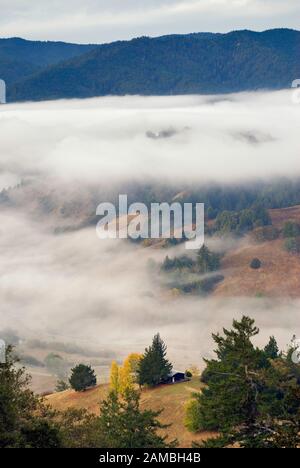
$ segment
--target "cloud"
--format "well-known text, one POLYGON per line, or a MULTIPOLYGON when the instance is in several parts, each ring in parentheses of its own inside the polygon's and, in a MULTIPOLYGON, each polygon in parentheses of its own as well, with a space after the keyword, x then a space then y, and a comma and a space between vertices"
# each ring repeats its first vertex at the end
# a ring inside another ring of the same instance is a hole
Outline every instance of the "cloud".
POLYGON ((92 42, 97 43, 146 35, 154 36, 164 34, 203 31, 225 32, 234 29, 251 29, 259 30, 274 27, 298 27, 297 17, 300 12, 299 0, 287 0, 283 2, 279 0, 148 0, 146 4, 136 0, 113 0, 109 2, 102 0, 87 0, 83 3, 76 0, 66 0, 62 2, 55 0, 51 3, 43 1, 32 0, 28 2, 24 0, 0 0, 1 16, 0 23, 3 36, 23 36, 27 38, 42 39, 66 40, 78 42, 92 42))
POLYGON ((292 103, 291 91, 246 93, 216 98, 196 96, 158 97, 111 97, 82 100, 18 104, 11 104, 1 108, 0 119, 1 162, 0 173, 10 174, 17 179, 31 178, 42 181, 51 177, 64 182, 68 181, 82 185, 91 183, 105 185, 106 181, 119 183, 133 178, 141 183, 151 179, 159 182, 196 183, 207 181, 230 182, 278 176, 300 176, 299 147, 300 107, 292 103), (149 135, 168 135, 168 138, 149 138, 149 135))

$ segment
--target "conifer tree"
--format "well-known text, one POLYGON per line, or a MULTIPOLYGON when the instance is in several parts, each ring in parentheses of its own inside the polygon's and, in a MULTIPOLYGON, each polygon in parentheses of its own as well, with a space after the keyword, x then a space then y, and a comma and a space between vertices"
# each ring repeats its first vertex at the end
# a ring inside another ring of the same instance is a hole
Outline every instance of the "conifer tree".
POLYGON ((266 355, 266 357, 271 359, 275 359, 279 357, 279 349, 276 340, 274 336, 271 336, 267 345, 265 346, 264 351, 266 355))
POLYGON ((140 362, 138 373, 138 381, 140 385, 145 385, 153 386, 157 385, 165 380, 168 376, 172 370, 172 364, 167 360, 166 356, 167 352, 167 348, 165 344, 161 338, 159 334, 154 336, 152 344, 149 348, 146 348, 145 352, 140 362))
POLYGON ((141 410, 139 405, 140 397, 139 393, 133 390, 125 391, 125 393, 121 400, 115 392, 111 392, 106 400, 102 402, 99 420, 99 428, 101 433, 105 434, 105 447, 110 448, 160 448, 175 447, 178 441, 167 442, 166 437, 158 434, 158 430, 167 428, 169 426, 161 424, 157 418, 162 411, 141 410))
POLYGON ((220 266, 220 259, 219 255, 212 252, 204 245, 200 248, 200 249, 197 254, 197 265, 200 273, 205 273, 217 270, 220 266))
POLYGON ((253 345, 252 338, 257 335, 259 331, 255 325, 253 320, 248 317, 244 317, 239 321, 233 321, 233 326, 231 330, 223 329, 223 336, 217 334, 212 336, 217 346, 215 351, 217 359, 206 360, 206 380, 207 386, 201 393, 194 395, 195 399, 193 406, 193 427, 200 429, 217 430, 221 435, 216 439, 210 439, 204 443, 204 447, 226 447, 235 443, 240 447, 265 448, 291 447, 296 448, 300 442, 300 435, 299 430, 300 424, 299 401, 300 397, 299 372, 299 365, 294 363, 289 357, 279 353, 276 341, 273 336, 263 351, 253 345))
POLYGON ((80 364, 71 369, 71 376, 69 382, 72 388, 76 391, 84 391, 88 388, 96 385, 97 381, 95 373, 91 366, 83 364, 80 364))

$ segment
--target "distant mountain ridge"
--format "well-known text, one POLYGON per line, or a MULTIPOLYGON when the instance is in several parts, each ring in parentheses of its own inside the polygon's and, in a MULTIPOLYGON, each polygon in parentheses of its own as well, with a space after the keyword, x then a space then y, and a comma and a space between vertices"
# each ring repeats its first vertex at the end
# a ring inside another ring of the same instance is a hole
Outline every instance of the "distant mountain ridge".
POLYGON ((45 41, 30 41, 15 37, 13 38, 0 39, 0 77, 6 81, 9 88, 13 85, 12 84, 35 74, 42 70, 46 67, 74 57, 94 49, 97 45, 80 45, 61 42, 45 41))
POLYGON ((92 97, 97 96, 135 94, 148 95, 165 95, 203 93, 224 93, 263 89, 281 89, 290 87, 293 80, 300 77, 300 31, 287 29, 275 29, 262 32, 256 32, 245 30, 223 34, 205 33, 177 34, 152 38, 146 37, 100 45, 81 45, 62 43, 25 41, 21 39, 0 39, 0 76, 7 80, 9 101, 17 101, 92 97), (22 71, 14 78, 19 65, 22 71), (10 65, 5 72, 5 63, 10 65))

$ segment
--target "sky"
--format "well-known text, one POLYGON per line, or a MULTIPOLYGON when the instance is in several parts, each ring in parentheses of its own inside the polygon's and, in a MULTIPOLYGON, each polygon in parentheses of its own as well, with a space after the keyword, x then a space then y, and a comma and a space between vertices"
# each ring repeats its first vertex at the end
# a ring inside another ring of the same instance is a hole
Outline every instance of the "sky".
POLYGON ((0 25, 1 37, 20 37, 36 40, 60 40, 81 43, 103 43, 121 39, 128 39, 144 35, 151 36, 157 36, 174 33, 184 33, 208 31, 213 32, 226 32, 239 29, 250 29, 259 31, 279 27, 286 27, 299 29, 300 7, 300 0, 149 0, 141 2, 141 0, 76 0, 51 0, 0 0, 0 25))

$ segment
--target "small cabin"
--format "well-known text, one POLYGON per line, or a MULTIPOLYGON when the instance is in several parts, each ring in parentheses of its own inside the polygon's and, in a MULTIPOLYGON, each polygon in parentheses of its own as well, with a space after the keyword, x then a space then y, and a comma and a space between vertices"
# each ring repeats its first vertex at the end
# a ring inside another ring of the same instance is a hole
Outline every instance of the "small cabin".
POLYGON ((172 371, 168 376, 163 382, 163 383, 168 384, 172 384, 181 382, 189 380, 186 376, 184 372, 172 371))

